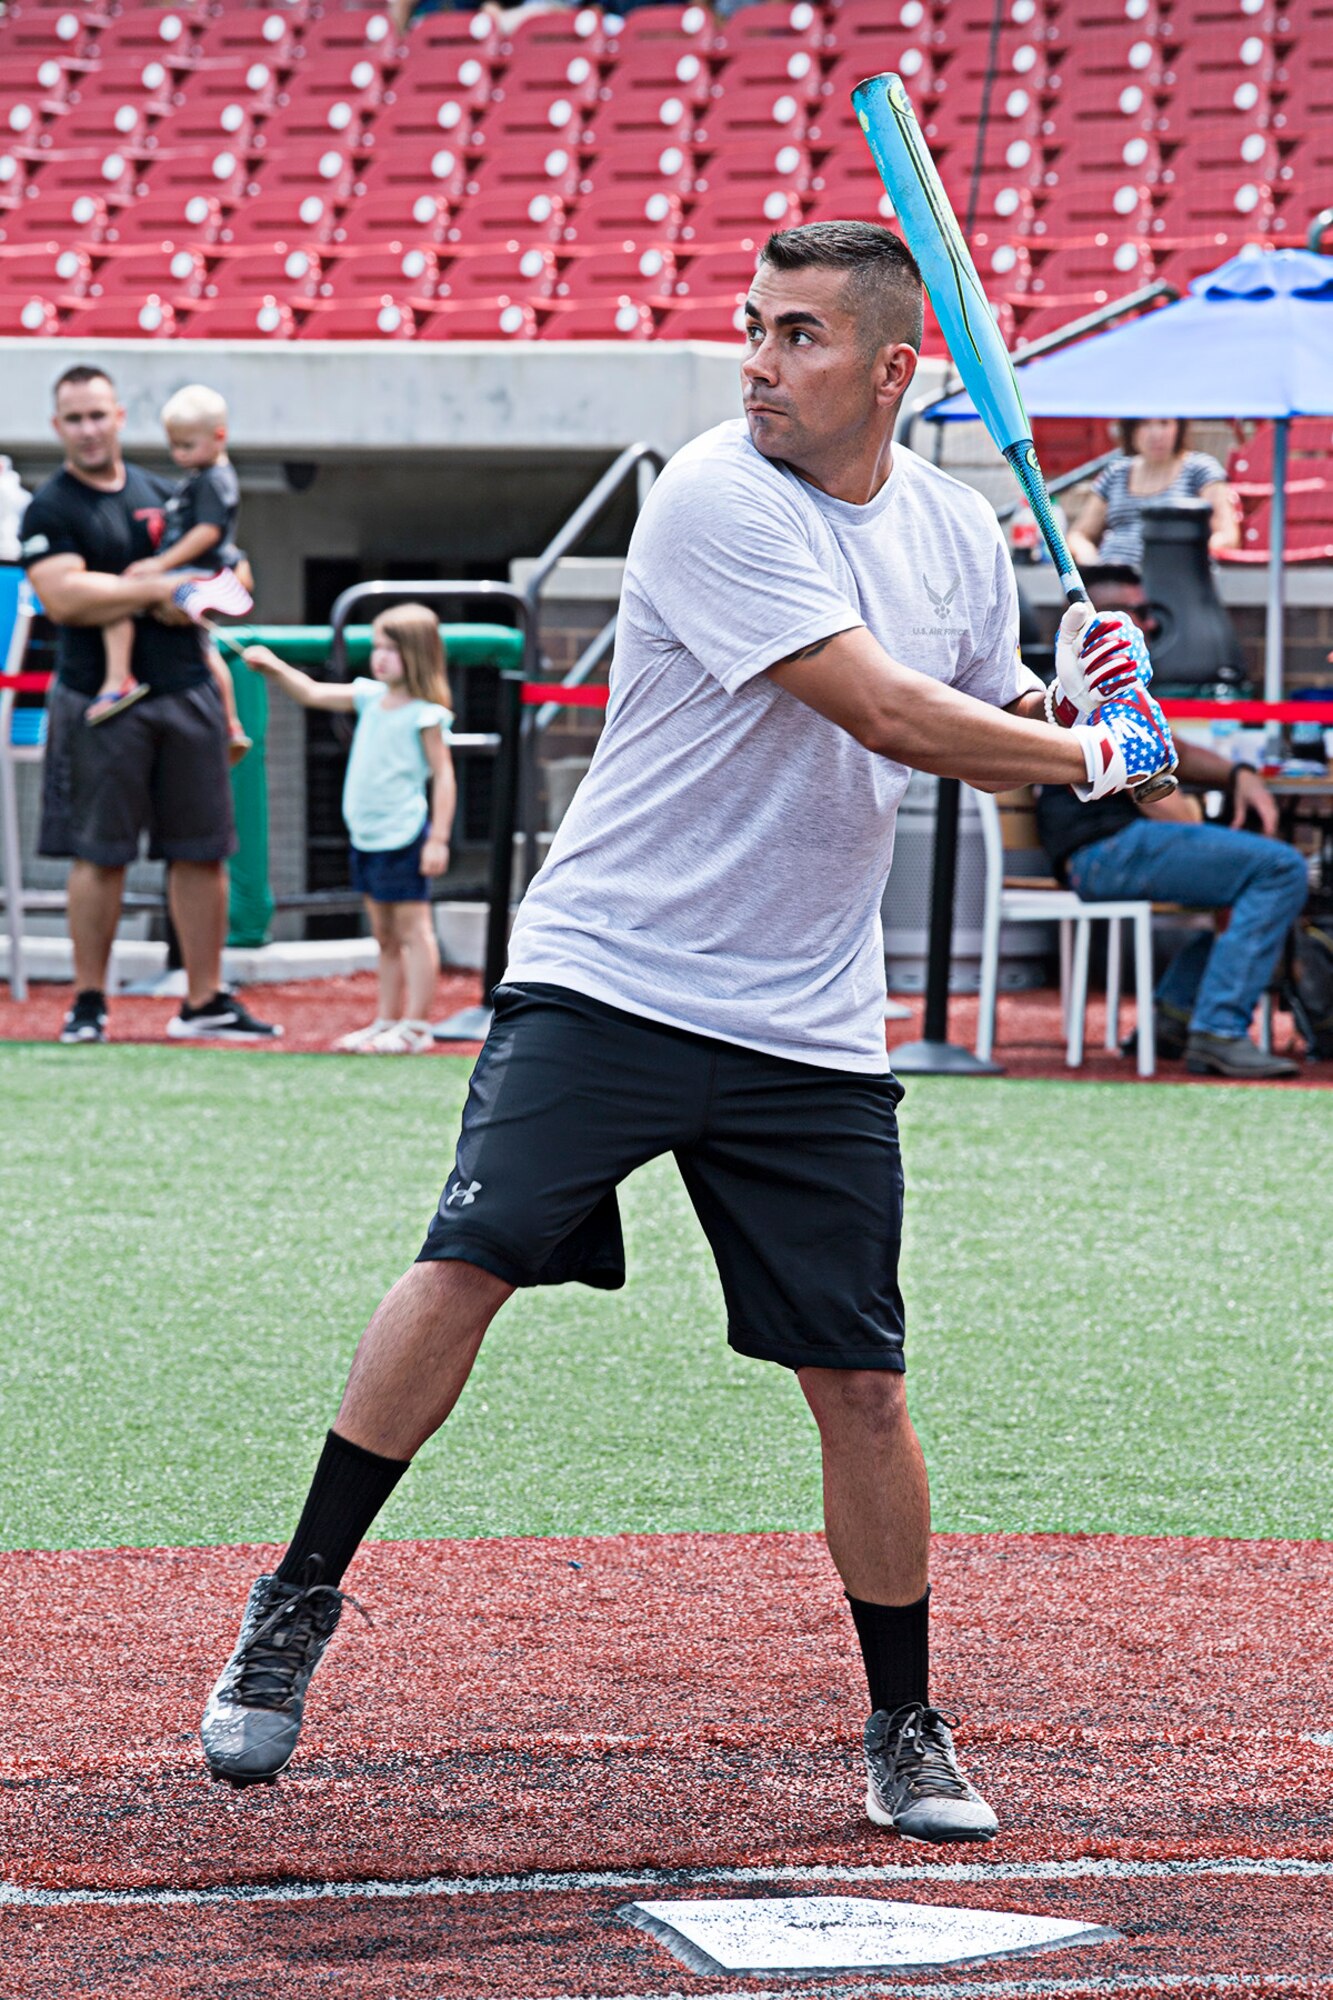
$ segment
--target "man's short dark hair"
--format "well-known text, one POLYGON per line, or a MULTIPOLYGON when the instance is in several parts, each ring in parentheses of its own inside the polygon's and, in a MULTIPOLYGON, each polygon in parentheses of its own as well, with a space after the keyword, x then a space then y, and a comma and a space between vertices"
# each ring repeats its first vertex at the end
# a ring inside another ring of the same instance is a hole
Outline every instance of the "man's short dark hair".
POLYGON ((115 383, 105 368, 86 364, 76 364, 65 370, 55 382, 53 390, 53 400, 58 402, 60 390, 66 386, 80 387, 97 380, 104 380, 115 394, 115 383))
POLYGON ((876 223, 848 220, 806 224, 772 234, 763 247, 762 260, 778 271, 822 268, 847 271, 855 310, 864 321, 872 352, 888 344, 905 343, 920 351, 923 337, 923 290, 920 270, 908 246, 892 231, 876 223))

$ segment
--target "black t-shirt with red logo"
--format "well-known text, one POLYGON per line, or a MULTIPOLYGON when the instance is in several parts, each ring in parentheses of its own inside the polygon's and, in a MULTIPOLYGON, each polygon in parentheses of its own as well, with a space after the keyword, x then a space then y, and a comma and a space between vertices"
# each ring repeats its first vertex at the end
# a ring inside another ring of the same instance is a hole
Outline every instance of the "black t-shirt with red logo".
MULTIPOLYGON (((62 468, 34 495, 23 518, 21 560, 29 568, 55 554, 82 556, 88 570, 119 575, 132 563, 153 555, 162 543, 166 503, 174 491, 172 484, 127 462, 123 487, 113 492, 99 490, 62 468)), ((177 692, 207 679, 202 633, 197 626, 167 626, 148 613, 136 619, 132 669, 137 678, 159 692, 177 692)), ((57 668, 60 679, 79 693, 96 694, 104 679, 103 629, 93 626, 61 626, 58 633, 57 668)))

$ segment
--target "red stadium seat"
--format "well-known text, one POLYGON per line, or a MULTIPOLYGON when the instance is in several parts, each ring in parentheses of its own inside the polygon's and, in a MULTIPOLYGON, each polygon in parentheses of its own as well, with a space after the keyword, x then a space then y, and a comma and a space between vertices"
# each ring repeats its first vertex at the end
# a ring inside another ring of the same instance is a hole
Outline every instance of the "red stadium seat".
POLYGON ((47 240, 62 242, 93 242, 101 237, 107 223, 107 209, 102 201, 91 195, 72 196, 62 193, 31 198, 12 209, 0 209, 0 246, 47 240))
POLYGON ((295 305, 318 296, 322 272, 318 246, 297 241, 275 243, 266 248, 248 247, 230 253, 213 263, 199 294, 206 299, 275 296, 295 305))
POLYGON ((514 242, 504 246, 455 256, 437 282, 436 297, 441 300, 504 296, 536 302, 554 296, 559 268, 554 250, 548 245, 524 245, 514 242))
POLYGON ((297 338, 305 340, 355 339, 370 340, 408 340, 414 337, 416 328, 413 313, 406 301, 387 296, 357 300, 317 301, 299 327, 297 338))
POLYGON ((761 242, 769 233, 798 225, 803 218, 800 197, 787 188, 774 188, 763 194, 757 186, 728 186, 699 198, 678 233, 683 244, 718 244, 744 237, 761 242))
POLYGON ((686 210, 680 196, 657 187, 647 191, 637 185, 631 190, 596 190, 585 199, 565 225, 565 240, 583 247, 596 242, 618 243, 647 240, 669 242, 678 234, 686 210))
POLYGON ((279 155, 292 151, 315 151, 321 146, 334 146, 361 163, 375 150, 377 127, 376 109, 369 101, 350 94, 339 94, 330 86, 307 92, 301 75, 297 75, 287 101, 256 129, 258 149, 279 155))
POLYGON ((297 331, 297 318, 287 300, 269 296, 251 298, 222 298, 192 306, 188 320, 188 330, 191 336, 232 341, 247 339, 286 340, 294 338, 297 331))
POLYGON ((319 244, 334 239, 338 226, 339 205, 321 194, 293 189, 272 194, 254 195, 229 212, 214 231, 219 245, 259 247, 277 240, 319 244))
POLYGON ((758 234, 752 238, 743 239, 722 248, 708 248, 690 256, 681 266, 677 276, 675 297, 716 299, 725 296, 743 300, 753 279, 763 238, 758 234))
POLYGON ((567 210, 561 197, 523 187, 475 195, 464 202, 449 221, 443 236, 449 242, 480 246, 517 238, 525 241, 557 243, 564 240, 567 232, 567 210))
POLYGON ((642 189, 644 195, 659 189, 686 199, 696 187, 696 169, 694 152, 669 138, 664 144, 651 135, 646 142, 642 137, 600 147, 594 157, 586 163, 580 183, 583 194, 628 194, 642 189))
POLYGON ((659 321, 658 340, 689 340, 723 342, 740 352, 744 322, 740 310, 745 291, 733 291, 708 298, 675 300, 659 321))
MULTIPOLYGON (((473 179, 467 154, 443 133, 433 136, 424 135, 410 145, 388 131, 365 169, 365 189, 377 197, 400 199, 430 192, 452 204, 460 199, 473 179)), ((523 180, 529 179, 530 169, 524 163, 523 180)))
POLYGON ((318 287, 318 297, 347 299, 388 294, 409 299, 415 311, 419 300, 434 298, 439 280, 438 246, 408 241, 368 251, 350 253, 325 269, 318 287))
POLYGON ((178 74, 194 69, 204 58, 204 17, 185 7, 178 10, 148 5, 127 8, 113 17, 99 36, 99 53, 103 62, 132 56, 142 62, 155 58, 178 74))
POLYGON ((423 16, 411 24, 408 47, 408 64, 412 68, 434 62, 443 51, 462 51, 467 47, 492 64, 504 59, 501 53, 502 36, 495 16, 483 11, 472 13, 435 13, 423 16))
POLYGON ((476 299, 447 304, 432 314, 423 325, 420 337, 430 340, 531 340, 538 337, 539 322, 537 312, 531 304, 506 297, 496 297, 489 299, 476 299))
POLYGON ((603 107, 597 123, 598 142, 601 148, 640 146, 646 151, 658 151, 670 145, 688 148, 693 144, 698 115, 689 95, 676 89, 663 89, 655 84, 651 87, 616 89, 609 103, 603 107))
POLYGON ((555 289, 555 297, 568 301, 602 304, 609 298, 661 299, 672 296, 677 279, 672 245, 626 243, 620 247, 602 246, 565 264, 555 289))
MULTIPOLYGON (((320 194, 328 201, 338 203, 351 199, 364 189, 363 166, 348 149, 316 141, 310 145, 286 144, 269 146, 256 160, 246 193, 260 192, 268 196, 320 194)), ((154 185, 162 172, 156 171, 154 185)))
POLYGON ((625 60, 639 43, 664 40, 683 51, 687 47, 702 55, 711 55, 715 37, 715 19, 710 9, 702 5, 690 4, 683 7, 656 5, 639 7, 623 20, 615 36, 621 59, 625 60))
POLYGON ((485 142, 499 148, 543 138, 585 153, 596 145, 594 125, 600 111, 610 112, 613 107, 582 104, 577 93, 547 87, 509 95, 490 106, 485 123, 485 142))
POLYGON ((226 7, 208 30, 208 59, 263 61, 283 73, 288 73, 299 59, 300 49, 299 34, 300 22, 293 19, 291 9, 263 9, 259 7, 234 5, 226 7))
POLYGON ((46 242, 26 244, 19 258, 9 254, 0 259, 0 285, 10 292, 34 290, 57 301, 62 307, 67 299, 83 296, 88 290, 93 271, 91 247, 46 242))
POLYGON ((177 310, 170 297, 134 292, 123 295, 106 295, 80 303, 76 313, 62 329, 82 341, 97 338, 175 338, 181 329, 177 310))
POLYGON ((309 22, 302 37, 302 47, 306 56, 313 59, 333 54, 353 60, 366 56, 382 65, 405 61, 409 52, 408 46, 394 26, 389 14, 382 9, 360 10, 339 9, 326 12, 309 22))
POLYGON ((835 45, 835 36, 850 10, 845 4, 832 10, 831 24, 826 23, 824 8, 810 4, 810 0, 759 0, 734 12, 719 24, 713 47, 717 60, 747 62, 756 50, 772 46, 785 51, 804 49, 817 54, 835 45))
POLYGON ((415 49, 411 61, 398 75, 389 93, 390 104, 397 106, 424 96, 432 101, 430 109, 433 121, 433 106, 446 100, 456 100, 472 114, 480 114, 489 103, 498 73, 475 43, 465 42, 455 46, 444 47, 425 60, 415 49))
MULTIPOLYGON (((143 177, 131 156, 118 150, 81 148, 55 154, 42 165, 37 183, 41 195, 68 194, 72 196, 89 194, 101 199, 109 209, 131 200, 144 186, 143 177)), ((4 164, 0 158, 0 185, 4 178, 4 164)))
POLYGON ((442 241, 452 212, 451 204, 442 195, 405 188, 376 194, 366 194, 345 208, 332 224, 329 233, 329 242, 339 246, 375 246, 386 240, 442 241))
POLYGON ((629 91, 639 94, 646 92, 661 98, 680 96, 696 109, 702 107, 721 88, 707 53, 678 42, 662 39, 634 42, 625 51, 614 73, 614 90, 618 93, 629 91))
POLYGON ((223 145, 163 147, 146 166, 139 187, 141 194, 145 188, 155 197, 178 195, 183 201, 199 194, 207 195, 222 203, 237 201, 255 186, 246 152, 223 145))
POLYGON ((628 295, 593 301, 581 299, 561 305, 542 321, 539 337, 544 341, 601 339, 621 342, 626 340, 641 341, 652 339, 655 331, 653 310, 645 300, 628 295))
POLYGON ((807 130, 807 105, 801 95, 781 86, 761 84, 730 87, 709 106, 697 144, 714 148, 745 141, 773 145, 788 137, 799 144, 807 130))
POLYGON ((0 334, 7 336, 49 337, 61 331, 60 315, 55 300, 28 289, 11 291, 0 287, 0 334))
POLYGON ((207 262, 204 247, 185 243, 164 242, 153 247, 138 245, 108 254, 84 289, 85 295, 92 298, 141 296, 159 296, 174 303, 202 296, 207 276, 207 262))

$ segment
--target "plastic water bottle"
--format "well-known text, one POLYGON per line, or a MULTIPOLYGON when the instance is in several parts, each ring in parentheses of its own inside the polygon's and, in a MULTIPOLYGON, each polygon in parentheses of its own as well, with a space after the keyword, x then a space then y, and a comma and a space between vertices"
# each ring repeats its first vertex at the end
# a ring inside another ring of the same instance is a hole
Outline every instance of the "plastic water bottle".
POLYGON ((24 487, 8 456, 0 455, 0 563, 15 564, 20 557, 20 525, 31 495, 24 487))

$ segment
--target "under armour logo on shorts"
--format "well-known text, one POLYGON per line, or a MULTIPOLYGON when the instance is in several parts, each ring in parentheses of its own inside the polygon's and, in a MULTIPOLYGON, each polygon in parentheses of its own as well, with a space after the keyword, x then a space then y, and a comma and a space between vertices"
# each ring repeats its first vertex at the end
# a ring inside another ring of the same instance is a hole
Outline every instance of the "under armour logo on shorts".
POLYGON ((461 1206, 471 1205, 480 1191, 482 1183, 473 1180, 466 1187, 460 1182, 447 1194, 445 1206, 453 1205, 456 1201, 461 1206))

